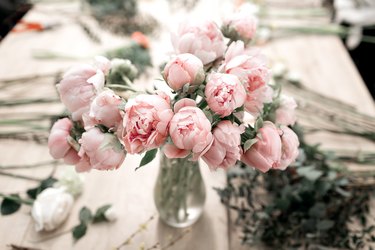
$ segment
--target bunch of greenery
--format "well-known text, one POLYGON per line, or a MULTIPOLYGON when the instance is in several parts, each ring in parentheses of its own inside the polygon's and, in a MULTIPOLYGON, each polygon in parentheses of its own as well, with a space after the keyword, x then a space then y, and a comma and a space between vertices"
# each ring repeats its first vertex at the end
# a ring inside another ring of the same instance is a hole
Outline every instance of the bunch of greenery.
POLYGON ((374 195, 375 183, 371 174, 366 178, 361 178, 346 170, 344 166, 344 161, 362 163, 374 162, 373 154, 364 154, 360 156, 338 156, 333 153, 320 149, 319 145, 311 145, 305 142, 301 128, 295 125, 294 129, 299 136, 301 153, 296 163, 284 171, 270 171, 266 175, 245 166, 240 166, 229 171, 227 177, 227 186, 223 189, 216 189, 224 204, 237 215, 236 224, 242 228, 243 236, 242 240, 244 244, 252 244, 259 242, 278 249, 325 249, 325 247, 333 247, 343 249, 364 249, 369 246, 369 242, 375 242, 375 236, 371 234, 375 228, 368 215, 370 197, 374 195), (355 230, 349 223, 357 220, 360 225, 355 230), (261 199, 262 190, 266 193, 267 199, 261 199))

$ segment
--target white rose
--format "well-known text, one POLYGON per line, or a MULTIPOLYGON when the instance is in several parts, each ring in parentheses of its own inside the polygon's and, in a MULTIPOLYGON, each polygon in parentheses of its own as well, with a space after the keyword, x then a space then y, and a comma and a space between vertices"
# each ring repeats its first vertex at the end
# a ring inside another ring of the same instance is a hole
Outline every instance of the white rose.
POLYGON ((58 180, 54 185, 54 187, 65 187, 67 192, 71 194, 75 197, 77 197, 82 193, 84 186, 84 179, 82 174, 78 174, 74 169, 73 167, 71 168, 66 168, 66 169, 58 179, 58 180))
POLYGON ((45 230, 46 231, 50 231, 55 229, 64 222, 71 210, 74 200, 73 196, 65 191, 65 188, 47 188, 39 194, 34 202, 31 213, 34 220, 36 222, 35 227, 37 231, 45 230))

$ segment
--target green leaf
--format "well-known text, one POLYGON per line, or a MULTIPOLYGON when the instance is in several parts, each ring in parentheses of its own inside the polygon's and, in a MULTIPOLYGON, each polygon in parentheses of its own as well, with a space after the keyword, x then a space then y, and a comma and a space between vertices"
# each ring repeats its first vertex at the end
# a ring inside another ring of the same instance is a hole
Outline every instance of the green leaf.
POLYGON ((156 156, 158 149, 153 149, 148 151, 147 151, 145 155, 142 159, 140 163, 139 167, 136 168, 135 170, 136 170, 145 165, 151 162, 156 156))
POLYGON ((330 220, 322 220, 317 223, 317 229, 322 231, 326 231, 333 227, 335 223, 334 221, 330 220))
POLYGON ((106 217, 105 216, 105 212, 113 205, 108 204, 106 205, 105 205, 97 209, 93 218, 93 223, 103 222, 104 221, 108 221, 106 217))
POLYGON ((81 223, 85 223, 85 224, 89 223, 92 219, 93 215, 92 217, 92 212, 86 207, 82 207, 79 213, 79 218, 81 223))
POLYGON ((314 218, 324 218, 326 215, 326 205, 324 203, 320 202, 319 202, 314 205, 314 206, 309 209, 309 215, 314 218))
POLYGON ((36 199, 37 196, 44 190, 50 187, 52 187, 57 180, 58 179, 56 179, 52 177, 48 177, 48 178, 41 181, 39 186, 35 187, 36 188, 29 189, 26 191, 27 195, 32 199, 36 199))
POLYGON ((254 127, 255 131, 257 131, 261 128, 263 127, 263 120, 261 116, 259 116, 259 117, 256 121, 254 127))
POLYGON ((72 231, 73 238, 76 240, 78 240, 83 237, 86 233, 87 229, 87 225, 84 223, 82 223, 78 225, 73 228, 72 231))
POLYGON ((258 142, 258 139, 256 138, 252 138, 254 139, 250 139, 245 142, 244 146, 244 150, 245 152, 249 149, 257 142, 258 142))
POLYGON ((306 178, 307 179, 311 181, 315 181, 324 174, 323 173, 323 172, 318 170, 313 166, 308 166, 304 167, 301 167, 297 168, 297 173, 301 176, 306 178))
POLYGON ((1 214, 4 215, 9 215, 14 213, 20 209, 21 205, 22 204, 18 201, 15 200, 20 198, 21 197, 17 194, 12 194, 9 198, 7 197, 4 198, 1 204, 1 214), (10 197, 14 197, 16 199, 12 199, 10 197))

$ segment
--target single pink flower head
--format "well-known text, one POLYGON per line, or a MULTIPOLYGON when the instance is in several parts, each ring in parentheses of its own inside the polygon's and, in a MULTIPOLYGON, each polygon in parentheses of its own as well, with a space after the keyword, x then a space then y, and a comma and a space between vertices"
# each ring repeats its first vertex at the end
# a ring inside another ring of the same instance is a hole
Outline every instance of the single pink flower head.
POLYGON ((73 128, 73 122, 67 118, 63 118, 55 122, 51 129, 50 134, 48 140, 48 144, 50 155, 55 159, 62 159, 63 157, 65 163, 70 164, 76 164, 80 159, 77 152, 71 145, 69 141, 71 129, 73 128))
POLYGON ((298 147, 299 149, 299 141, 298 137, 294 132, 294 131, 289 128, 285 126, 281 126, 279 131, 281 139, 282 145, 282 150, 281 163, 279 168, 277 169, 285 170, 289 165, 295 161, 298 156, 299 152, 298 147))
POLYGON ((244 131, 244 127, 233 123, 228 120, 220 121, 213 131, 214 140, 212 145, 208 151, 202 156, 203 160, 207 163, 210 169, 224 168, 225 169, 232 167, 236 164, 237 160, 240 160, 242 152, 241 145, 241 135, 244 131))
POLYGON ((282 148, 282 144, 278 130, 274 124, 270 122, 265 121, 263 127, 258 130, 257 141, 255 144, 242 155, 241 159, 246 165, 254 167, 258 169, 262 172, 266 172, 272 168, 278 169, 281 165, 282 148))
POLYGON ((264 107, 264 103, 272 102, 273 90, 267 83, 270 78, 270 71, 266 65, 266 61, 264 57, 255 50, 247 51, 245 49, 242 41, 238 41, 230 46, 226 54, 224 64, 219 69, 220 72, 224 72, 228 74, 232 74, 237 76, 245 87, 246 91, 245 110, 257 117, 264 107))
POLYGON ((117 96, 111 89, 107 89, 97 95, 93 100, 90 106, 90 109, 88 113, 83 115, 83 119, 86 130, 96 125, 100 124, 105 126, 108 128, 112 128, 116 129, 122 122, 122 118, 120 108, 120 106, 124 103, 121 97, 117 96))
POLYGON ((119 168, 125 159, 126 153, 116 135, 109 133, 103 133, 99 128, 95 127, 87 131, 82 134, 80 141, 81 146, 79 154, 82 160, 76 167, 79 171, 86 171, 90 169, 107 170, 111 170, 119 168))
POLYGON ((222 26, 222 30, 224 35, 229 38, 235 41, 237 40, 241 40, 247 43, 251 41, 254 37, 256 32, 258 20, 254 15, 245 8, 240 8, 240 10, 234 13, 225 19, 222 26))
POLYGON ((276 111, 275 116, 276 114, 276 123, 279 124, 287 126, 292 125, 294 125, 297 119, 295 111, 297 107, 297 103, 295 102, 294 98, 289 96, 283 95, 281 95, 280 102, 280 104, 276 111))
POLYGON ((173 115, 173 112, 170 107, 170 99, 165 95, 150 95, 142 94, 129 101, 125 108, 125 115, 123 119, 123 128, 122 139, 124 143, 126 151, 132 154, 144 152, 144 151, 160 147, 165 141, 168 136, 169 123, 173 115))
POLYGON ((172 43, 176 52, 179 54, 182 53, 190 53, 198 57, 202 61, 204 65, 210 63, 223 56, 226 48, 224 37, 221 32, 217 25, 212 21, 192 22, 190 19, 189 21, 182 23, 179 27, 177 34, 172 34, 172 43))
POLYGON ((196 160, 209 149, 213 141, 213 136, 211 132, 211 124, 201 109, 197 108, 193 100, 184 98, 175 104, 175 113, 170 123, 169 133, 174 144, 169 146, 165 150, 166 157, 177 156, 186 157, 191 151, 193 154, 193 160, 196 160))
POLYGON ((186 52, 185 54, 181 54, 176 56, 176 57, 166 64, 163 74, 165 79, 167 83, 172 89, 176 91, 182 88, 185 84, 196 85, 203 83, 205 77, 205 73, 203 68, 203 64, 201 60, 195 56, 186 52))
POLYGON ((230 115, 236 108, 240 107, 244 104, 246 96, 246 92, 243 86, 239 80, 235 75, 216 73, 212 73, 209 77, 205 90, 205 94, 207 103, 211 110, 223 117, 230 115))

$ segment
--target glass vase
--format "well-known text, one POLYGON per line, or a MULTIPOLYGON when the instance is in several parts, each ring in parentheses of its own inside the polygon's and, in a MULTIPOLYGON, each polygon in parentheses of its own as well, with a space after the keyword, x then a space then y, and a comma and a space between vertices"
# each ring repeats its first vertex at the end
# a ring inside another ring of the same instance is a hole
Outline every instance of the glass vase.
POLYGON ((154 190, 154 200, 161 220, 172 227, 181 228, 189 226, 196 222, 202 213, 206 196, 206 192, 205 187, 200 170, 198 161, 194 162, 190 161, 186 158, 178 159, 168 159, 161 151, 160 158, 160 167, 154 190))

